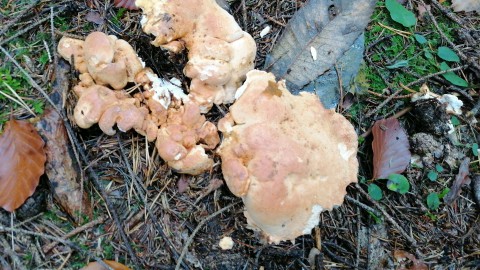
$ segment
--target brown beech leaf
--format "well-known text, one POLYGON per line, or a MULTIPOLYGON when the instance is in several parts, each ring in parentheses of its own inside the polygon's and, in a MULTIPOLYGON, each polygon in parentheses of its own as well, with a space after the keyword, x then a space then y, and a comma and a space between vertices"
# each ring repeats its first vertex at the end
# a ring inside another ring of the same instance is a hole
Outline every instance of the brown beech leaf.
POLYGON ((372 129, 373 136, 374 138, 372 143, 373 153, 373 161, 374 173, 373 177, 381 179, 386 178, 391 174, 398 173, 402 173, 410 163, 411 154, 409 150, 409 143, 407 135, 403 129, 401 128, 398 120, 394 118, 389 118, 376 121, 372 129))
MULTIPOLYGON (((103 262, 113 269, 116 270, 131 270, 128 267, 120 263, 114 261, 108 260, 103 260, 103 262)), ((99 263, 97 262, 90 262, 88 265, 81 269, 82 270, 105 270, 108 268, 106 268, 99 263)))
POLYGON ((45 144, 30 122, 11 119, 5 125, 4 133, 0 137, 0 206, 6 210, 12 212, 24 203, 27 198, 32 195, 38 185, 40 176, 44 173, 44 168, 46 159, 46 155, 43 148, 45 144))
POLYGON ((460 195, 462 186, 470 184, 471 180, 469 177, 469 166, 470 160, 469 158, 465 158, 462 162, 459 168, 458 174, 457 174, 454 182, 450 190, 444 198, 444 202, 447 204, 450 204, 454 202, 459 195, 460 195))
POLYGON ((395 260, 400 266, 395 269, 400 270, 428 270, 428 266, 426 264, 419 260, 413 255, 405 251, 401 250, 395 250, 394 252, 394 256, 395 260))

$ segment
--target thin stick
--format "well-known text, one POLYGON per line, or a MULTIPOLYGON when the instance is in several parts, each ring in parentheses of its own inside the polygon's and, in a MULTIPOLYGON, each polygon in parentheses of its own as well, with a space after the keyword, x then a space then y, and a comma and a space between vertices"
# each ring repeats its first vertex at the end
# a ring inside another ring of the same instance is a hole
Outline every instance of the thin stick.
POLYGON ((464 65, 462 66, 461 66, 453 68, 447 70, 441 71, 427 75, 407 84, 406 87, 410 87, 414 85, 416 85, 422 83, 427 80, 433 77, 444 74, 450 72, 461 70, 468 67, 470 65, 464 65))
POLYGON ((7 44, 12 40, 13 40, 19 36, 24 34, 28 32, 32 29, 41 24, 49 20, 49 17, 45 17, 47 18, 42 18, 42 19, 19 31, 15 34, 11 36, 10 37, 0 41, 0 46, 7 44))
MULTIPOLYGON (((104 222, 105 220, 106 219, 102 217, 98 218, 100 219, 94 220, 81 226, 76 228, 68 233, 61 237, 63 239, 67 239, 83 231, 91 228, 95 226, 104 222)), ((53 242, 43 247, 42 250, 45 253, 47 253, 59 243, 57 242, 53 242)))
POLYGON ((365 204, 364 204, 357 200, 353 198, 346 194, 345 199, 348 201, 356 205, 364 210, 368 212, 370 212, 376 216, 381 216, 381 213, 380 213, 376 210, 365 204))
POLYGON ((361 186, 358 183, 354 186, 356 186, 357 190, 365 196, 371 203, 375 205, 375 207, 381 211, 383 215, 400 233, 410 244, 416 248, 418 244, 416 240, 406 233, 402 227, 393 219, 379 203, 371 198, 369 194, 364 191, 361 186))
POLYGON ((380 104, 374 109, 366 114, 366 116, 367 118, 372 116, 374 114, 379 110, 382 108, 396 96, 402 92, 404 90, 401 88, 399 89, 389 96, 380 104))
POLYGON ((33 14, 30 12, 32 8, 36 6, 39 0, 35 0, 29 5, 25 7, 17 14, 15 14, 15 18, 10 21, 5 25, 4 25, 0 31, 0 35, 2 35, 8 31, 11 26, 21 19, 26 15, 33 14))
MULTIPOLYGON (((445 34, 441 29, 438 24, 438 23, 432 13, 431 10, 427 9, 427 11, 429 15, 429 17, 432 21, 435 27, 442 37, 452 48, 459 55, 462 60, 470 64, 470 66, 474 67, 476 69, 475 72, 478 76, 480 73, 480 65, 467 56, 460 50, 457 47, 445 34)), ((426 6, 426 5, 423 0, 420 0, 422 4, 426 6)))
POLYGON ((175 270, 179 270, 182 263, 182 261, 184 257, 188 251, 188 248, 193 241, 193 239, 198 232, 207 222, 215 217, 220 214, 228 210, 237 204, 239 203, 237 202, 238 203, 233 203, 228 206, 227 206, 208 216, 200 222, 192 233, 187 240, 183 248, 180 256, 178 260, 176 265, 175 270))
POLYGON ((443 13, 449 18, 458 24, 459 26, 464 27, 465 23, 465 22, 458 17, 455 13, 441 5, 437 0, 432 0, 431 3, 438 9, 443 13))

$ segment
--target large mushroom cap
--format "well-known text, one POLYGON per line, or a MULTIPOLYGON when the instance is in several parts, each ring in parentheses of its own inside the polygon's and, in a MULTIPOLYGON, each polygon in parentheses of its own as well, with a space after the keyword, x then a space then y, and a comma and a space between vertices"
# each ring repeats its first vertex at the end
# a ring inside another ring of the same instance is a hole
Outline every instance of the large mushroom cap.
POLYGON ((301 235, 310 233, 311 229, 318 224, 320 212, 341 204, 346 193, 346 185, 357 181, 358 162, 356 158, 357 146, 357 136, 351 124, 341 115, 323 107, 316 96, 306 93, 296 96, 289 93, 283 82, 277 83, 272 74, 260 71, 252 71, 247 74, 247 80, 239 91, 243 93, 230 109, 230 113, 219 124, 219 128, 225 135, 219 151, 222 161, 222 170, 228 186, 235 195, 242 197, 245 204, 245 212, 249 225, 263 231, 270 242, 278 242, 282 240, 292 240, 301 235))

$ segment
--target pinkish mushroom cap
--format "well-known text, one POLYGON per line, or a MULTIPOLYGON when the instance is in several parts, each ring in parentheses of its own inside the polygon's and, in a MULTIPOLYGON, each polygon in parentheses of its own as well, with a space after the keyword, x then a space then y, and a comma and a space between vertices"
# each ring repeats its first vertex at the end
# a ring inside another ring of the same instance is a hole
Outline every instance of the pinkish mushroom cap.
POLYGON ((312 228, 318 224, 320 212, 342 204, 348 184, 357 181, 358 162, 356 158, 357 146, 357 136, 352 125, 341 115, 323 107, 316 96, 308 93, 302 93, 298 96, 292 95, 285 87, 284 82, 276 82, 272 74, 255 70, 248 73, 246 83, 238 90, 244 92, 230 108, 230 113, 219 122, 219 129, 225 136, 218 152, 222 159, 222 170, 229 189, 237 196, 242 197, 245 204, 245 215, 249 224, 252 228, 261 230, 270 242, 278 242, 284 240, 293 240, 300 235, 309 234, 312 228))

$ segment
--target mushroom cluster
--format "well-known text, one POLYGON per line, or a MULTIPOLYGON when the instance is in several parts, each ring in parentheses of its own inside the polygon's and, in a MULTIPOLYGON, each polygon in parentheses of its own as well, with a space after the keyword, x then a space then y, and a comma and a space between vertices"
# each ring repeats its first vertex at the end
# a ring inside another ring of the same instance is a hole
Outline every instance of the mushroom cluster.
POLYGON ((243 199, 248 223, 253 229, 260 229, 271 243, 286 240, 293 240, 300 235, 309 234, 311 230, 319 221, 319 213, 342 203, 345 195, 347 185, 357 181, 358 162, 356 158, 357 146, 357 136, 352 125, 340 114, 324 108, 316 96, 309 93, 302 93, 298 96, 293 95, 287 90, 283 81, 277 83, 273 74, 255 70, 247 73, 247 80, 237 93, 238 99, 230 108, 230 112, 220 120, 218 127, 225 137, 218 151, 222 160, 222 170, 226 183, 233 194, 243 199))
POLYGON ((148 34, 152 34, 157 38, 151 43, 176 53, 181 51, 185 48, 188 49, 188 62, 184 70, 185 75, 191 79, 189 94, 192 100, 200 106, 202 112, 206 112, 215 104, 233 103, 236 91, 243 81, 247 72, 253 69, 256 50, 256 45, 252 37, 241 29, 231 15, 217 4, 215 0, 172 0, 166 1, 144 0, 136 0, 136 5, 143 10, 142 24, 143 30, 148 34))
POLYGON ((160 155, 166 162, 180 173, 199 174, 209 169, 213 164, 213 160, 205 154, 205 149, 214 149, 219 142, 219 138, 216 127, 202 116, 198 105, 190 100, 180 87, 180 82, 174 80, 168 81, 161 79, 148 68, 144 68, 142 62, 129 43, 114 36, 108 36, 100 32, 93 32, 86 37, 85 41, 64 37, 60 41, 58 47, 59 54, 73 65, 80 73, 80 83, 73 88, 79 99, 74 110, 74 120, 80 128, 88 128, 97 123, 104 133, 111 135, 115 134, 114 126, 124 132, 132 129, 145 136, 150 141, 155 141, 160 155), (128 83, 136 83, 144 91, 140 91, 132 97, 124 89, 128 83))

